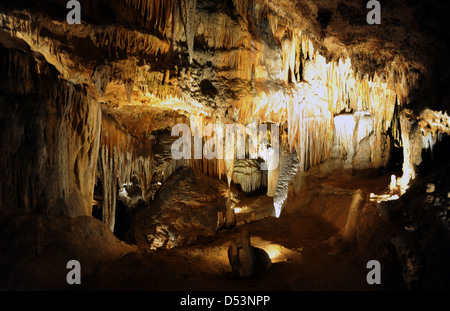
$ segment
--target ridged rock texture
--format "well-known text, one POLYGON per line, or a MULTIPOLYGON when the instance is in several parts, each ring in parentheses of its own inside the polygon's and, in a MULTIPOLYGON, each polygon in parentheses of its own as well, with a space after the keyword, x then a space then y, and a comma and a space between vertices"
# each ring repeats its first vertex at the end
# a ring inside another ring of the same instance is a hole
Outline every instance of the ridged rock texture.
POLYGON ((7 78, 1 83, 2 131, 1 139, 2 147, 1 167, 2 177, 1 199, 3 212, 28 212, 70 216, 91 215, 91 209, 100 139, 101 113, 99 104, 82 88, 60 79, 54 68, 44 61, 42 55, 16 50, 8 50, 1 48, 0 72, 7 78))

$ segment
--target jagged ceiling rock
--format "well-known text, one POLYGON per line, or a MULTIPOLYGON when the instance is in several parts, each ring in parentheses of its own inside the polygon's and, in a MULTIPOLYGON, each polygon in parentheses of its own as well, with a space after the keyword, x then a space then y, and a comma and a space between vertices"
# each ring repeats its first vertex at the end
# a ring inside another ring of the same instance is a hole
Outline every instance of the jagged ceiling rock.
POLYGON ((438 2, 433 10, 427 2, 408 3, 400 1, 382 3, 382 24, 377 26, 368 25, 365 20, 368 11, 363 2, 351 1, 318 1, 300 0, 294 1, 232 0, 221 3, 205 0, 161 1, 139 0, 92 1, 82 4, 82 25, 68 25, 65 21, 66 8, 64 0, 40 1, 24 1, 21 6, 7 3, 3 5, 0 22, 2 30, 26 42, 33 51, 39 51, 60 73, 63 78, 76 84, 86 85, 94 97, 110 106, 123 106, 130 102, 138 106, 148 105, 162 109, 227 118, 236 121, 237 117, 230 109, 242 109, 263 93, 268 96, 286 88, 298 88, 288 82, 301 81, 306 59, 312 60, 317 52, 329 61, 349 59, 354 72, 361 78, 378 75, 405 103, 409 102, 409 90, 420 87, 416 83, 420 76, 429 76, 446 45, 442 38, 449 32, 440 26, 446 25, 445 12, 437 22, 431 19, 432 14, 440 11, 438 2), (400 90, 396 83, 403 78, 400 90))
MULTIPOLYGON (((59 73, 60 78, 85 90, 89 97, 100 103, 101 110, 128 135, 147 144, 153 133, 179 123, 188 123, 192 116, 203 115, 205 122, 229 123, 272 122, 284 125, 287 129, 281 138, 290 152, 295 148, 300 160, 300 169, 305 170, 332 157, 335 134, 335 116, 345 112, 369 112, 375 132, 371 144, 379 146, 395 120, 395 107, 407 107, 422 118, 421 126, 446 131, 447 118, 436 117, 445 113, 449 97, 446 90, 435 92, 449 80, 448 43, 448 9, 437 1, 408 3, 402 0, 382 2, 382 21, 380 25, 368 25, 366 21, 367 9, 364 2, 349 0, 334 1, 322 0, 271 1, 259 0, 230 0, 223 2, 204 0, 95 0, 82 2, 82 24, 70 26, 66 21, 66 0, 24 1, 17 3, 10 1, 0 3, 0 42, 5 48, 25 51, 43 68, 49 65, 59 73), (421 111, 429 107, 431 112, 421 111)), ((370 156, 375 167, 383 162, 381 158, 370 156)), ((28 89, 29 85, 24 83, 13 87, 28 89)))

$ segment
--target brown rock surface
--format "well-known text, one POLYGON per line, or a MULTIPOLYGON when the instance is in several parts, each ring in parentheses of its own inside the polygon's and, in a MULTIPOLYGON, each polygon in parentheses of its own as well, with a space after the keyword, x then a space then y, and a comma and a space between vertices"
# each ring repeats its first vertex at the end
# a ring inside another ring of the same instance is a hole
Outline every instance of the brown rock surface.
MULTIPOLYGON (((128 236, 130 240, 145 249, 172 248, 178 246, 204 242, 212 239, 219 229, 218 225, 220 221, 218 217, 220 211, 224 216, 228 192, 228 187, 226 183, 207 176, 191 168, 181 167, 174 172, 166 181, 158 191, 153 203, 134 214, 128 236)), ((233 197, 232 193, 232 201, 237 199, 233 197)))

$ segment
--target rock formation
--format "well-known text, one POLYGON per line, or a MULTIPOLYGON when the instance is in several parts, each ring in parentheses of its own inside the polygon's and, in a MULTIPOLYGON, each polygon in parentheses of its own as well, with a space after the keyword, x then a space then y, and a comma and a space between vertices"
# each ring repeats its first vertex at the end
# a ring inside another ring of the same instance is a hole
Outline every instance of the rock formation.
MULTIPOLYGON (((165 182, 159 190, 152 204, 136 212, 133 216, 130 230, 128 234, 129 240, 144 248, 156 249, 161 248, 169 248, 207 241, 213 238, 219 229, 218 225, 221 221, 218 215, 226 215, 226 206, 228 198, 228 188, 224 182, 219 181, 187 167, 179 167, 165 182)), ((235 194, 231 193, 231 200, 236 201, 235 194)))
POLYGON ((232 270, 232 275, 240 277, 248 277, 259 271, 263 271, 269 269, 272 264, 269 255, 263 250, 251 245, 250 236, 248 230, 245 228, 241 230, 239 237, 232 241, 228 249, 228 257, 232 270))

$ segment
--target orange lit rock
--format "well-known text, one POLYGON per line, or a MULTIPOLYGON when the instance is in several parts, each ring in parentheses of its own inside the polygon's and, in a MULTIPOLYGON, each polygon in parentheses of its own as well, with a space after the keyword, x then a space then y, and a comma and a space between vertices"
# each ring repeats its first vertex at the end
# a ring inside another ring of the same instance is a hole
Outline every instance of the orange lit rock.
MULTIPOLYGON (((181 167, 172 174, 161 187, 157 193, 152 204, 137 212, 133 217, 132 224, 128 236, 131 242, 135 242, 139 246, 152 249, 167 248, 198 243, 205 241, 214 237, 221 221, 218 217, 219 212, 225 215, 225 208, 228 196, 228 188, 227 184, 187 167, 181 167)), ((236 201, 236 195, 231 193, 230 200, 236 201)))

